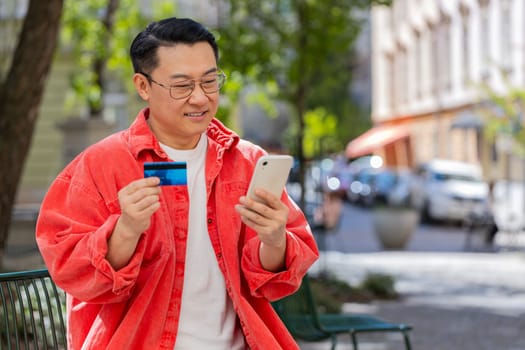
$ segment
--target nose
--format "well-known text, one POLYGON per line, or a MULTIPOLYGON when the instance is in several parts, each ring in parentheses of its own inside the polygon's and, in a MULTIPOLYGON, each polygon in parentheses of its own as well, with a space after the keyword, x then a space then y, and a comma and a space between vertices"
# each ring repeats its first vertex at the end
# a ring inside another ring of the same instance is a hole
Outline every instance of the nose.
POLYGON ((199 84, 195 84, 195 87, 189 97, 189 102, 193 104, 197 104, 204 103, 208 101, 208 97, 207 95, 199 84))

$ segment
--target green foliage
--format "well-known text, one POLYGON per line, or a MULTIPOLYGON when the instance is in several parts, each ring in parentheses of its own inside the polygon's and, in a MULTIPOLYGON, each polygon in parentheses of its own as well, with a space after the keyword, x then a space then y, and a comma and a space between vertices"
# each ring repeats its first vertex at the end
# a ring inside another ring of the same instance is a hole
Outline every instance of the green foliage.
POLYGON ((304 118, 305 123, 304 144, 304 150, 306 158, 312 158, 320 156, 329 152, 336 151, 341 146, 335 137, 338 122, 335 116, 331 114, 324 108, 319 107, 314 110, 306 111, 304 118))
MULTIPOLYGON (((111 20, 107 17, 112 0, 85 0, 81 1, 65 0, 61 37, 62 51, 70 52, 75 62, 75 69, 71 77, 71 90, 66 103, 69 108, 83 106, 88 107, 90 115, 97 115, 103 108, 102 96, 108 81, 112 78, 121 87, 130 90, 132 87, 130 78, 133 72, 128 53, 130 43, 138 32, 143 29, 150 19, 143 14, 139 6, 140 2, 133 0, 120 0, 115 2, 118 6, 111 20)), ((153 11, 152 15, 156 18, 168 14, 172 15, 175 10, 173 2, 166 0, 162 1, 158 0, 152 5, 153 11)))
POLYGON ((311 286, 313 297, 321 312, 330 313, 341 313, 343 303, 349 301, 349 296, 354 294, 356 290, 347 283, 335 277, 326 275, 324 275, 314 278, 310 278, 311 286))
POLYGON ((373 272, 366 275, 358 286, 352 286, 334 276, 324 274, 317 277, 310 277, 311 287, 313 297, 322 312, 337 313, 341 312, 343 304, 349 302, 354 302, 367 303, 377 299, 395 299, 399 298, 399 294, 395 288, 395 281, 394 277, 386 274, 373 272))
POLYGON ((235 114, 239 96, 244 84, 243 81, 243 77, 239 73, 235 71, 231 72, 226 70, 223 70, 227 77, 227 83, 221 88, 221 93, 224 97, 220 99, 220 103, 219 108, 216 115, 217 118, 234 129, 236 129, 236 119, 235 114))
MULTIPOLYGON (((269 0, 262 3, 254 0, 232 0, 227 25, 218 29, 218 41, 221 48, 221 66, 231 71, 238 71, 245 79, 258 82, 262 85, 273 84, 278 88, 275 97, 290 103, 297 124, 295 130, 295 134, 302 134, 303 119, 307 110, 315 111, 321 106, 338 120, 360 117, 348 111, 352 108, 349 104, 348 88, 351 77, 351 65, 352 45, 359 33, 363 21, 357 10, 367 10, 372 4, 389 3, 388 1, 356 1, 336 0, 322 1, 318 0, 298 1, 269 0)), ((348 134, 336 132, 335 135, 347 136, 348 134)))
POLYGON ((268 81, 263 86, 259 85, 259 88, 250 93, 246 97, 246 102, 250 104, 256 104, 260 106, 266 113, 270 118, 276 118, 278 113, 277 108, 272 97, 278 92, 278 88, 274 81, 268 81))
POLYGON ((369 273, 361 283, 359 287, 360 290, 365 291, 369 293, 375 298, 386 299, 390 299, 398 297, 398 293, 395 289, 395 281, 393 277, 389 275, 381 273, 369 273))
POLYGON ((525 89, 511 86, 506 80, 506 88, 504 93, 498 92, 487 85, 481 86, 481 90, 489 102, 489 106, 485 103, 481 103, 480 111, 484 116, 486 122, 484 130, 488 139, 494 142, 499 135, 509 135, 514 141, 514 152, 524 158, 525 156, 525 89))

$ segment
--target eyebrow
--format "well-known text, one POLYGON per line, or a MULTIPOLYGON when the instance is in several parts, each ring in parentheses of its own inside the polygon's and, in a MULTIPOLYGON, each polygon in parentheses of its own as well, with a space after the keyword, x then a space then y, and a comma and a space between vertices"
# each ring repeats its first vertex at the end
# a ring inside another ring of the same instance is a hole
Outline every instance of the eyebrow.
MULTIPOLYGON (((171 75, 169 78, 173 80, 174 79, 184 78, 185 79, 192 79, 191 77, 185 74, 173 74, 175 75, 171 75)), ((205 76, 211 73, 219 71, 217 67, 213 67, 206 71, 202 76, 205 76)))

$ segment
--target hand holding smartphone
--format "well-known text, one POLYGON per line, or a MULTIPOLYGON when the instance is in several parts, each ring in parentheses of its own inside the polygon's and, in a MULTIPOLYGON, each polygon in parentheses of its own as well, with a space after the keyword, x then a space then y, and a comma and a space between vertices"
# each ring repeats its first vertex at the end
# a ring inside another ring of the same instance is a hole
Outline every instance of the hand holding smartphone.
POLYGON ((290 172, 293 162, 293 157, 286 155, 265 155, 258 159, 251 180, 247 193, 247 197, 258 201, 262 201, 254 193, 256 189, 263 189, 268 191, 278 197, 280 197, 282 193, 290 172))

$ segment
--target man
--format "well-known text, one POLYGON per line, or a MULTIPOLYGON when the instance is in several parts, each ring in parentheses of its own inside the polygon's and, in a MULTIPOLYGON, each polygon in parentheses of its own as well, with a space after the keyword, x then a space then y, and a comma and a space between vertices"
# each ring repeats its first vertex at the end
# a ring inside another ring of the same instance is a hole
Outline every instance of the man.
POLYGON ((54 281, 68 293, 68 347, 73 349, 293 349, 298 347, 269 303, 292 293, 298 288, 302 277, 318 256, 318 250, 303 214, 284 192, 280 199, 261 189, 256 193, 265 203, 256 202, 244 197, 256 160, 265 153, 261 148, 241 139, 214 118, 218 107, 219 91, 226 77, 218 68, 218 49, 213 35, 200 24, 189 19, 168 18, 150 25, 134 39, 130 51, 135 72, 133 80, 137 92, 148 105, 127 130, 115 134, 88 148, 67 166, 52 184, 42 204, 36 234, 40 250, 54 281), (143 176, 144 162, 181 161, 187 163, 187 185, 159 186, 159 178, 143 176))

